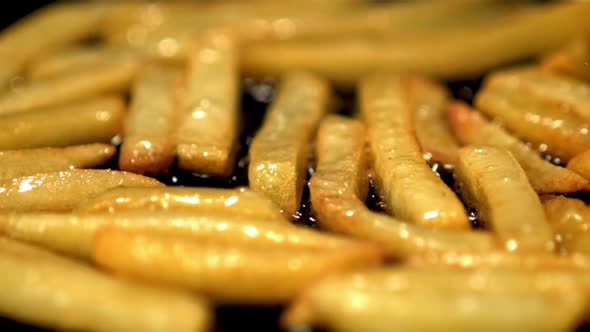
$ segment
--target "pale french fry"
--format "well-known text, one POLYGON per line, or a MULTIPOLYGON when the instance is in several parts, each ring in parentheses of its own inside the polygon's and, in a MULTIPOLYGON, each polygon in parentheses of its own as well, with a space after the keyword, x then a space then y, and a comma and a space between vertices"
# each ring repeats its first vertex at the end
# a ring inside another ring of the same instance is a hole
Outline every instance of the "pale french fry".
POLYGON ((538 146, 552 155, 560 157, 562 161, 566 161, 585 150, 590 148, 590 123, 575 113, 561 109, 557 103, 525 95, 513 87, 510 82, 496 80, 493 75, 485 81, 482 89, 476 94, 475 103, 478 110, 502 123, 507 129, 520 138, 538 146))
POLYGON ((202 36, 196 41, 194 50, 191 51, 187 81, 188 86, 184 96, 183 111, 181 118, 181 124, 177 132, 177 152, 178 164, 180 168, 221 177, 227 177, 233 172, 235 160, 237 155, 237 142, 239 131, 238 125, 239 121, 239 76, 237 58, 237 47, 235 39, 229 34, 213 32, 202 36))
POLYGON ((415 136, 410 97, 406 85, 410 78, 389 74, 376 74, 366 77, 361 81, 359 91, 361 112, 367 128, 371 154, 375 170, 375 178, 379 189, 383 192, 387 210, 400 219, 423 225, 442 228, 465 229, 470 227, 463 205, 452 191, 428 166, 424 160, 415 136))
POLYGON ((125 105, 122 98, 114 96, 106 96, 64 106, 58 106, 21 113, 9 114, 0 116, 0 150, 58 146, 99 142, 108 142, 112 137, 121 132, 125 115, 125 105))
POLYGON ((402 258, 416 254, 443 251, 486 251, 498 246, 495 240, 489 233, 454 230, 444 230, 404 223, 393 218, 369 211, 363 203, 367 193, 368 185, 365 146, 365 133, 359 121, 336 116, 328 116, 322 123, 319 130, 316 149, 317 169, 310 181, 310 189, 312 206, 317 216, 320 227, 376 243, 385 248, 390 256, 402 258))
POLYGON ((340 250, 350 247, 354 241, 281 222, 281 223, 240 216, 232 216, 209 213, 179 212, 163 212, 157 213, 142 211, 131 211, 112 214, 74 214, 24 213, 0 215, 0 232, 13 238, 29 242, 76 257, 86 259, 90 257, 93 237, 100 227, 109 225, 136 231, 149 231, 161 234, 192 238, 199 241, 212 241, 220 245, 228 245, 245 246, 262 250, 273 250, 273 248, 284 248, 296 250, 321 251, 340 250))
POLYGON ((154 179, 130 173, 106 170, 91 170, 77 169, 66 171, 46 173, 0 180, 0 210, 9 211, 70 211, 82 201, 107 190, 119 186, 164 186, 154 179))
POLYGON ((143 70, 135 82, 132 92, 132 100, 129 113, 126 120, 124 134, 124 140, 120 150, 119 165, 121 170, 144 174, 155 174, 167 171, 173 162, 175 145, 174 132, 180 116, 178 103, 181 75, 177 68, 160 65, 155 65, 143 70))
POLYGON ((541 61, 541 66, 546 69, 567 75, 590 82, 590 71, 589 67, 590 59, 590 46, 589 41, 584 38, 576 38, 565 46, 565 47, 555 52, 550 54, 541 61))
POLYGON ((494 272, 485 273, 432 269, 428 269, 408 272, 389 269, 326 278, 313 286, 298 299, 283 318, 284 324, 290 327, 311 324, 328 328, 332 331, 389 331, 393 330, 410 331, 491 331, 515 329, 522 331, 536 331, 541 325, 545 331, 570 331, 583 317, 585 306, 584 296, 578 293, 583 289, 574 278, 563 278, 564 284, 541 285, 537 288, 528 284, 536 281, 533 275, 515 272, 494 272), (390 284, 373 284, 380 281, 390 284), (492 287, 477 287, 486 284, 492 287))
POLYGON ((280 206, 286 215, 293 215, 299 208, 305 180, 308 157, 310 149, 310 142, 323 115, 329 111, 331 92, 328 83, 315 75, 301 72, 290 72, 283 77, 277 95, 264 119, 262 126, 255 136, 249 151, 250 161, 248 175, 251 189, 269 197, 280 206))
POLYGON ((581 176, 565 168, 556 166, 541 158, 539 154, 524 143, 504 130, 501 126, 493 122, 488 122, 480 113, 470 109, 466 104, 458 102, 452 102, 448 108, 449 121, 457 137, 465 145, 487 145, 505 149, 511 152, 525 172, 530 183, 538 194, 556 193, 570 193, 588 189, 589 182, 581 176))
POLYGON ((581 31, 588 31, 589 26, 590 4, 580 2, 546 6, 536 10, 525 11, 470 28, 430 33, 419 38, 368 40, 364 38, 329 38, 313 42, 305 40, 292 42, 271 42, 252 45, 243 50, 242 66, 245 74, 259 76, 279 74, 291 68, 297 68, 313 71, 341 85, 351 85, 360 78, 368 73, 385 69, 398 72, 412 72, 450 80, 477 77, 486 71, 497 66, 540 54, 560 46, 570 38, 581 31), (561 29, 553 29, 557 25, 561 29))
POLYGON ((119 61, 99 64, 91 67, 75 69, 62 75, 44 80, 27 83, 14 90, 6 92, 0 96, 0 114, 18 113, 44 107, 59 105, 74 101, 83 100, 104 93, 125 91, 130 85, 140 68, 141 63, 132 59, 123 59, 119 61))
POLYGON ((139 232, 131 232, 113 228, 103 228, 94 238, 93 257, 98 264, 108 269, 128 276, 160 283, 174 285, 203 293, 223 302, 255 304, 265 304, 282 303, 291 299, 312 281, 330 274, 362 266, 372 266, 380 263, 379 252, 370 246, 362 245, 352 246, 346 249, 321 252, 306 250, 296 250, 279 247, 272 250, 264 250, 243 246, 222 245, 205 241, 199 241, 139 232))
POLYGON ((61 171, 70 170, 76 168, 90 168, 103 165, 114 155, 116 148, 110 145, 97 143, 92 144, 73 146, 62 148, 45 148, 18 150, 10 150, 0 151, 0 179, 6 179, 56 171, 61 171))
POLYGON ((553 251, 555 247, 552 240, 553 234, 543 210, 540 200, 517 161, 507 150, 486 146, 469 146, 460 149, 455 175, 459 192, 469 206, 477 208, 480 220, 496 234, 508 251, 553 251))
POLYGON ((547 217, 550 222, 554 232, 556 233, 556 241, 562 249, 568 252, 577 252, 585 254, 590 254, 590 207, 586 206, 583 201, 575 199, 559 196, 554 197, 554 198, 544 201, 543 204, 547 217))
POLYGON ((77 4, 67 3, 48 6, 32 14, 5 30, 0 35, 0 81, 0 85, 3 89, 11 78, 18 74, 26 63, 42 54, 54 51, 74 42, 89 36, 98 29, 105 14, 104 8, 95 4, 77 4))
POLYGON ((278 206, 269 199, 253 192, 246 188, 230 189, 169 187, 159 188, 139 188, 121 187, 107 191, 79 205, 76 211, 86 213, 98 213, 103 212, 116 213, 124 211, 136 211, 140 210, 159 211, 190 211, 198 213, 210 213, 247 218, 255 218, 261 220, 278 221, 285 220, 278 206))
POLYGON ((567 164, 567 169, 568 169, 579 174, 585 178, 590 180, 590 149, 580 153, 571 158, 567 164))
POLYGON ((112 277, 89 266, 54 254, 39 248, 4 238, 0 238, 0 289, 3 295, 0 301, 0 311, 3 316, 52 329, 63 330, 108 331, 117 332, 150 331, 154 332, 175 331, 197 332, 207 330, 212 319, 210 309, 204 300, 175 291, 160 289, 132 283, 112 277))

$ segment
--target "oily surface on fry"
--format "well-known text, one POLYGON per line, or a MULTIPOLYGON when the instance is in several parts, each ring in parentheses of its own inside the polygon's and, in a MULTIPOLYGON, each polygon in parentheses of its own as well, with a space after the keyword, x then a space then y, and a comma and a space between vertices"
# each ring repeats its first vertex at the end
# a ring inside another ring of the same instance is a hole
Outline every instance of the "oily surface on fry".
POLYGON ((556 235, 556 241, 560 248, 567 253, 573 253, 577 252, 586 254, 590 254, 590 208, 581 200, 559 196, 555 197, 542 202, 548 219, 553 230, 556 235))

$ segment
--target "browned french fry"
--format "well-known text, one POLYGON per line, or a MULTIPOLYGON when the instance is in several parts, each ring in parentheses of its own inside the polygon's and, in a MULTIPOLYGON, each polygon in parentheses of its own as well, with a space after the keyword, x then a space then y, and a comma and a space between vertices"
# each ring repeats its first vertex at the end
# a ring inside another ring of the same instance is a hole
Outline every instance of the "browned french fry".
POLYGON ((154 65, 145 69, 135 82, 132 93, 132 101, 129 114, 125 124, 124 139, 121 149, 119 160, 119 166, 121 170, 143 174, 147 173, 154 174, 167 171, 173 162, 175 145, 174 132, 179 119, 179 108, 178 101, 181 78, 180 72, 175 68, 162 65, 154 65))
POLYGON ((480 113, 472 110, 464 103, 455 102, 449 105, 448 112, 449 121, 457 137, 465 145, 487 145, 507 149, 515 157, 527 175, 529 181, 537 193, 541 194, 552 193, 570 193, 588 189, 588 180, 565 168, 554 165, 542 159, 537 152, 532 150, 529 146, 507 132, 500 126, 483 118, 480 113))
POLYGON ((456 196, 428 166, 424 161, 414 133, 414 122, 412 118, 411 100, 406 85, 411 78, 389 74, 377 74, 366 77, 361 81, 359 91, 361 112, 367 128, 372 159, 374 163, 376 184, 383 192, 387 209, 401 219, 422 225, 443 228, 465 229, 470 227, 463 205, 456 196))
POLYGON ((583 80, 590 82, 590 71, 589 67, 590 59, 590 46, 589 41, 584 38, 576 38, 561 49, 555 52, 550 54, 542 60, 541 65, 543 68, 583 80))
POLYGON ((379 253, 373 247, 359 244, 337 250, 318 252, 277 247, 272 250, 262 250, 247 246, 222 245, 215 243, 158 235, 151 233, 131 232, 113 228, 104 228, 95 236, 93 256, 98 264, 110 270, 132 277, 178 286, 200 292, 222 301, 233 303, 264 304, 281 303, 289 300, 312 281, 330 274, 361 266, 371 266, 380 262, 379 253))
POLYGON ((571 158, 567 164, 567 169, 571 170, 581 175, 585 178, 590 180, 590 149, 580 153, 571 158))
POLYGON ((316 148, 317 168, 310 182, 310 187, 312 206, 317 215, 320 227, 377 243, 386 249, 390 256, 402 258, 415 254, 442 251, 486 251, 498 246, 495 240, 489 233, 454 230, 444 230, 404 223, 393 218, 369 211, 362 202, 365 198, 368 187, 365 147, 365 133, 359 121, 336 116, 328 116, 320 126, 316 148))
POLYGON ((0 78, 0 85, 3 89, 11 78, 19 73, 25 64, 32 59, 46 53, 54 51, 74 42, 89 36, 98 29, 105 14, 103 6, 92 4, 77 4, 67 3, 48 6, 32 14, 5 30, 0 35, 0 78))
POLYGON ((69 102, 81 100, 104 93, 124 91, 130 86, 131 82, 140 68, 140 62, 133 59, 121 59, 120 61, 105 63, 86 68, 80 68, 67 72, 62 75, 44 80, 27 83, 15 89, 0 95, 0 114, 15 113, 32 110, 38 108, 59 105, 69 102))
POLYGON ((585 254, 590 254, 590 207, 586 206, 583 201, 575 199, 558 196, 543 202, 546 214, 556 235, 556 241, 565 252, 577 252, 585 254))
POLYGON ((58 106, 21 113, 9 114, 0 116, 0 150, 54 146, 62 146, 98 142, 107 142, 114 136, 121 131, 125 114, 125 104, 121 97, 108 96, 91 99, 86 101, 63 106, 58 106))
POLYGON ((46 173, 0 180, 0 210, 9 211, 70 211, 82 201, 92 196, 118 186, 162 186, 163 184, 154 179, 130 173, 106 170, 88 170, 78 169, 67 171, 46 173))
POLYGON ((226 178, 233 172, 237 149, 239 114, 238 110, 239 76, 237 58, 237 47, 235 39, 229 34, 213 32, 200 37, 190 55, 187 83, 188 87, 184 97, 183 110, 180 127, 177 133, 177 146, 178 164, 180 168, 226 178))
POLYGON ((507 150, 486 146, 468 146, 460 149, 455 174, 459 191, 468 205, 477 208, 480 219, 486 227, 490 227, 502 242, 507 251, 553 251, 555 246, 552 240, 553 234, 543 210, 540 200, 517 161, 507 150))
POLYGON ((589 29, 590 4, 579 2, 546 6, 536 10, 525 11, 470 28, 429 33, 418 38, 392 38, 372 39, 351 37, 347 38, 328 38, 316 41, 300 40, 292 42, 271 42, 252 45, 244 49, 242 61, 244 74, 261 76, 281 73, 292 68, 298 68, 313 71, 326 77, 339 84, 350 85, 368 73, 385 69, 398 72, 412 72, 432 76, 443 79, 456 79, 476 77, 488 70, 497 66, 540 54, 560 46, 573 36, 589 29))
POLYGON ((110 159, 114 154, 116 149, 112 145, 98 144, 92 144, 64 147, 66 148, 44 148, 20 150, 10 150, 0 151, 0 179, 5 179, 56 171, 62 171, 77 168, 89 168, 102 165, 110 159))
POLYGON ((590 148, 590 122, 570 111, 561 109, 559 105, 551 101, 525 94, 515 88, 510 80, 495 79, 498 77, 493 75, 484 81, 484 86, 476 96, 475 103, 478 110, 502 123, 509 130, 522 139, 528 141, 555 156, 559 156, 565 162, 582 151, 590 148))
POLYGON ((231 189, 203 188, 170 187, 156 188, 141 188, 121 187, 107 191, 78 206, 77 211, 87 213, 98 213, 103 212, 116 213, 124 211, 142 210, 157 211, 191 211, 199 213, 212 213, 224 215, 273 221, 285 220, 278 206, 269 199, 253 192, 246 188, 231 189))
POLYGON ((126 332, 139 331, 162 332, 168 331, 203 332, 207 330, 212 319, 210 309, 204 300, 175 291, 155 288, 133 283, 115 278, 82 263, 59 256, 45 250, 5 238, 0 238, 0 287, 3 295, 0 301, 0 311, 5 317, 57 330, 72 330, 126 332))
POLYGON ((281 207, 286 215, 293 215, 299 208, 306 175, 306 170, 311 139, 323 115, 328 112, 331 95, 330 88, 326 81, 312 74, 300 72, 292 72, 285 75, 282 79, 278 94, 265 117, 262 127, 255 136, 249 151, 250 161, 248 175, 251 189, 269 197, 281 207))

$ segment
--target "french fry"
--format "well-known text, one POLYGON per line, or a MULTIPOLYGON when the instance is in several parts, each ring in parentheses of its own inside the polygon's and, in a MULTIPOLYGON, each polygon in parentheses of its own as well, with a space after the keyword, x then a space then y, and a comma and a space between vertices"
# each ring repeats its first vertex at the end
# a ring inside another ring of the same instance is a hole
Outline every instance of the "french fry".
POLYGON ((567 169, 579 174, 585 178, 590 180, 590 149, 585 151, 578 154, 571 158, 567 164, 567 169))
POLYGON ((30 211, 70 211, 82 201, 107 190, 119 186, 164 186, 154 179, 130 173, 106 170, 91 170, 77 169, 66 171, 46 173, 0 180, 0 210, 25 212, 30 211))
POLYGON ((573 36, 589 29, 589 20, 590 4, 579 2, 546 6, 536 10, 530 10, 469 28, 429 33, 418 38, 392 38, 372 39, 352 37, 346 38, 327 38, 313 42, 306 40, 271 42, 256 44, 244 49, 242 63, 245 75, 259 76, 280 74, 292 68, 297 68, 316 72, 338 84, 349 86, 368 73, 386 70, 398 72, 411 72, 448 80, 453 80, 477 77, 491 68, 540 54, 560 46, 573 36), (553 29, 557 25, 561 29, 553 29))
POLYGON ((563 278, 564 284, 541 285, 537 288, 531 284, 535 282, 535 277, 524 273, 491 271, 487 273, 432 269, 409 271, 389 269, 357 273, 326 278, 313 286, 297 299, 283 318, 283 324, 291 327, 312 324, 328 328, 332 331, 389 331, 393 330, 414 331, 472 331, 476 330, 491 331, 515 328, 520 331, 536 331, 541 324, 546 331, 561 331, 573 329, 583 316, 585 307, 584 296, 578 293, 582 288, 575 279, 563 278), (485 284, 492 287, 476 287, 485 284))
POLYGON ((366 77, 361 81, 359 91, 361 112, 367 128, 371 154, 375 170, 375 178, 379 189, 383 191, 387 209, 400 219, 423 225, 442 228, 465 229, 470 227, 463 205, 455 195, 425 163, 414 133, 414 124, 409 93, 406 85, 410 78, 389 74, 375 74, 366 77))
POLYGON ((255 136, 249 151, 250 161, 248 175, 251 189, 269 197, 280 206, 286 215, 293 215, 299 208, 305 180, 310 142, 323 115, 329 111, 331 92, 328 83, 322 79, 314 75, 302 72, 290 72, 283 77, 277 95, 264 119, 262 126, 255 136))
POLYGON ((69 3, 48 6, 32 14, 4 31, 0 35, 0 74, 0 85, 3 89, 12 77, 18 74, 29 61, 43 54, 58 50, 63 47, 89 36, 98 29, 105 14, 103 6, 92 4, 75 4, 69 3))
POLYGON ((458 102, 452 102, 448 108, 449 121, 458 139, 465 145, 487 145, 505 149, 511 152, 525 172, 530 183, 537 193, 541 194, 554 193, 570 193, 584 190, 588 190, 588 181, 574 172, 562 167, 556 166, 541 158, 537 152, 532 150, 529 146, 507 132, 500 126, 493 122, 488 122, 480 113, 470 109, 466 104, 458 102))
POLYGON ((3 272, 0 276, 0 287, 3 295, 0 301, 0 310, 3 316, 52 329, 63 330, 107 331, 119 332, 144 331, 156 332, 177 331, 195 332, 208 330, 211 320, 211 310, 204 300, 175 291, 160 289, 132 283, 112 277, 89 266, 32 246, 4 238, 0 238, 0 267, 3 272))
POLYGON ((90 213, 99 213, 103 212, 116 213, 124 211, 137 211, 141 210, 158 211, 190 211, 198 213, 210 213, 273 221, 285 220, 278 206, 269 199, 253 192, 246 188, 231 189, 203 188, 170 187, 156 188, 141 188, 121 187, 107 191, 83 203, 77 208, 77 212, 90 213))
POLYGON ((588 64, 590 61, 590 46, 589 41, 584 38, 576 38, 562 48, 542 59, 541 64, 542 68, 567 75, 590 82, 590 71, 588 68, 588 64))
POLYGON ((103 228, 94 238, 93 257, 98 264, 117 273, 145 280, 182 287, 203 293, 223 302, 233 303, 264 304, 282 303, 289 300, 312 281, 330 274, 361 266, 372 266, 380 263, 379 252, 366 245, 359 245, 344 249, 324 252, 278 248, 271 250, 264 250, 243 246, 222 245, 205 241, 199 241, 139 232, 131 232, 113 228, 103 228))
POLYGON ((0 128, 0 150, 57 146, 65 146, 69 145, 99 142, 108 142, 112 137, 121 132, 125 115, 125 105, 122 98, 114 96, 107 96, 90 99, 85 101, 64 106, 58 106, 21 113, 1 115, 0 128))
POLYGON ((49 79, 28 83, 14 90, 6 92, 0 96, 0 114, 18 113, 44 107, 59 105, 74 101, 83 100, 104 93, 121 92, 127 89, 140 68, 140 62, 128 59, 122 59, 121 61, 100 64, 92 67, 77 69, 49 79))
POLYGON ((590 254, 590 208, 585 205, 583 201, 571 198, 567 198, 562 196, 557 196, 553 198, 545 201, 544 200, 543 204, 547 217, 556 235, 556 241, 565 252, 577 252, 585 254, 590 254))
POLYGON ((161 172, 166 172, 173 162, 175 145, 174 130, 180 117, 178 101, 181 78, 180 72, 175 68, 162 65, 158 66, 154 65, 145 69, 135 82, 132 92, 132 101, 125 125, 124 138, 119 159, 119 166, 121 170, 144 174, 157 174, 161 172))
POLYGON ((310 189, 312 206, 317 216, 320 227, 359 238, 379 244, 393 257, 404 258, 415 254, 442 251, 487 251, 497 246, 496 240, 488 233, 457 230, 444 230, 418 225, 407 224, 393 218, 369 211, 363 203, 368 190, 367 167, 365 148, 365 133, 359 121, 336 116, 328 116, 322 123, 319 130, 316 149, 317 169, 310 181, 310 189))
POLYGON ((590 123, 575 113, 565 111, 553 102, 525 95, 514 88, 509 81, 496 80, 493 75, 484 82, 483 87, 475 98, 476 109, 500 122, 515 135, 520 138, 542 148, 552 155, 560 157, 562 161, 567 161, 578 153, 590 148, 590 123))
POLYGON ((468 205, 477 208, 480 220, 496 234, 508 251, 553 251, 555 247, 552 240, 553 235, 538 196, 528 181, 526 175, 514 157, 506 150, 494 147, 478 146, 468 146, 460 149, 455 175, 459 192, 468 205))
POLYGON ((103 165, 114 155, 116 149, 109 144, 92 144, 73 146, 62 148, 45 148, 18 150, 10 150, 0 151, 0 179, 9 179, 17 177, 33 175, 40 173, 46 173, 56 171, 63 171, 78 168, 90 168, 103 165))
POLYGON ((111 214, 20 213, 0 215, 0 232, 13 238, 33 243, 66 254, 84 259, 90 258, 93 236, 103 226, 114 226, 133 231, 147 231, 167 235, 194 239, 200 241, 212 241, 220 245, 228 245, 245 246, 262 250, 273 250, 273 248, 284 248, 296 250, 319 251, 341 250, 349 247, 356 242, 340 237, 322 233, 287 223, 270 222, 266 220, 233 215, 225 215, 210 213, 197 213, 184 211, 155 213, 143 211, 130 211, 111 214))
POLYGON ((213 32, 200 37, 191 53, 187 81, 187 90, 184 97, 183 110, 180 127, 177 132, 177 146, 178 164, 180 168, 226 178, 233 172, 235 160, 237 155, 237 142, 239 131, 238 125, 239 121, 239 76, 237 58, 237 45, 233 36, 223 33, 213 32))

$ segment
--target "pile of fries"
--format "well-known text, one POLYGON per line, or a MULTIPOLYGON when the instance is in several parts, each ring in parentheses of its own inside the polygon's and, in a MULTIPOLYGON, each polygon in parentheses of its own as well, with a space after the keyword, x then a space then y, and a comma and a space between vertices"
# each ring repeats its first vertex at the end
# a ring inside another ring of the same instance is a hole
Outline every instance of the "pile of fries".
POLYGON ((318 327, 333 331, 572 331, 590 318, 590 208, 580 199, 590 188, 590 2, 559 2, 545 5, 487 0, 469 0, 368 3, 360 0, 300 1, 229 0, 222 2, 97 2, 56 4, 43 8, 0 33, 0 316, 51 329, 90 331, 211 331, 215 305, 284 306, 280 324, 285 328, 318 327), (241 125, 241 78, 278 77, 278 89, 248 150, 248 187, 222 188, 166 186, 153 177, 176 168, 221 179, 231 177, 237 165, 241 125), (443 82, 484 77, 471 105, 453 98, 443 82), (307 186, 319 230, 293 224, 307 186), (358 108, 350 115, 336 115, 343 103, 337 89, 357 91, 358 108), (370 180, 375 184, 384 211, 373 211, 366 206, 370 180), (442 165, 454 175, 454 186, 446 185, 431 165, 442 165), (472 226, 467 210, 478 211, 479 227, 472 226), (115 157, 119 170, 103 169, 115 157), (315 171, 307 182, 309 167, 315 171))

